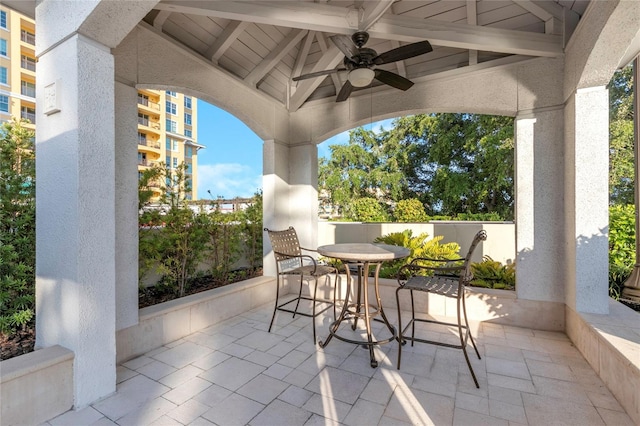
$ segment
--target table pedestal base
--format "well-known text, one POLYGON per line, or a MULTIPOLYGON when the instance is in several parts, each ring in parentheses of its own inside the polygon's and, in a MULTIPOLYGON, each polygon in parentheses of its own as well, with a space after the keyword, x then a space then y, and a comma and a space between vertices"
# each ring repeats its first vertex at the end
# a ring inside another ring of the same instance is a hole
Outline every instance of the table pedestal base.
POLYGON ((349 264, 345 265, 347 280, 346 297, 340 315, 331 326, 329 332, 329 336, 323 341, 319 341, 319 345, 323 348, 327 346, 333 337, 345 342, 363 346, 369 348, 370 358, 370 364, 373 369, 379 365, 375 358, 374 350, 374 346, 388 343, 392 341, 396 340, 397 334, 396 329, 389 322, 385 314, 381 303, 378 286, 378 279, 381 263, 377 263, 363 262, 365 263, 349 264), (345 321, 353 320, 352 330, 357 329, 357 322, 361 317, 364 321, 366 329, 367 340, 356 340, 347 338, 337 334, 340 325, 345 321), (371 325, 372 320, 385 324, 392 336, 382 340, 373 340, 371 325), (376 306, 369 304, 367 287, 370 265, 375 265, 374 285, 376 306), (356 303, 350 303, 349 300, 351 296, 351 279, 350 266, 357 266, 358 272, 358 280, 357 299, 356 303), (382 318, 375 318, 378 314, 382 318))

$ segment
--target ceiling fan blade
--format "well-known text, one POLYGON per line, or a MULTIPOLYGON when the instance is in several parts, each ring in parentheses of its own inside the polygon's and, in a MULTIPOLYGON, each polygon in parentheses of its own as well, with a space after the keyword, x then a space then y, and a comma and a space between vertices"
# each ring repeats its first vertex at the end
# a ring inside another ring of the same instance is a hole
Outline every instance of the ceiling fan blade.
POLYGON ((431 52, 433 49, 428 41, 421 41, 396 48, 383 53, 372 59, 372 62, 377 65, 381 65, 407 59, 431 52))
POLYGON ((346 70, 346 68, 339 68, 337 69, 327 70, 310 73, 299 76, 292 79, 293 81, 297 81, 307 79, 323 76, 333 74, 333 73, 346 70))
POLYGON ((353 86, 349 80, 347 80, 342 87, 336 98, 336 102, 342 102, 346 100, 350 95, 353 90, 353 86))
POLYGON ((405 91, 414 85, 412 81, 392 72, 380 69, 375 69, 375 78, 379 81, 383 83, 391 86, 398 89, 405 91))
POLYGON ((330 37, 332 41, 346 57, 351 58, 359 54, 359 50, 354 44, 351 38, 344 35, 335 35, 330 37))

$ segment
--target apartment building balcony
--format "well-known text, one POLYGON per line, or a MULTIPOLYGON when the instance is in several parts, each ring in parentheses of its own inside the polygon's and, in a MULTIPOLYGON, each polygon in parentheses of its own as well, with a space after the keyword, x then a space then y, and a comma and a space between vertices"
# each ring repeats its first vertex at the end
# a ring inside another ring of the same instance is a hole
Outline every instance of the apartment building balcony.
POLYGON ((161 128, 160 123, 149 119, 148 118, 138 117, 138 123, 145 131, 154 133, 155 134, 160 135, 161 128))
POLYGON ((143 112, 149 112, 154 114, 158 114, 160 111, 160 104, 149 99, 139 95, 138 98, 138 109, 143 112))
POLYGON ((35 73, 36 69, 36 60, 32 58, 23 55, 21 58, 21 67, 23 70, 27 70, 35 73))
POLYGON ((25 30, 21 30, 21 41, 35 47, 36 43, 36 38, 35 34, 25 30))
POLYGON ((160 154, 161 146, 159 142, 138 138, 138 150, 140 151, 144 151, 153 153, 157 155, 159 155, 160 154))
POLYGON ((147 167, 152 167, 156 165, 161 163, 162 162, 146 159, 138 159, 138 166, 147 167))
POLYGON ((29 120, 31 124, 35 125, 36 123, 36 116, 35 112, 25 111, 26 110, 21 110, 21 118, 24 119, 29 120))

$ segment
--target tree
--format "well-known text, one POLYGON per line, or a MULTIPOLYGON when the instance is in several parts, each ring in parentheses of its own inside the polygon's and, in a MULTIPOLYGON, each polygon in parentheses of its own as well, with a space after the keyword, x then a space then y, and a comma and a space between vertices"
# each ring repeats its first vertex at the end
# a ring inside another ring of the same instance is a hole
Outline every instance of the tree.
POLYGON ((342 208, 344 213, 349 215, 352 203, 356 198, 373 197, 384 203, 401 199, 406 185, 405 179, 402 172, 398 166, 398 158, 402 155, 394 145, 387 143, 387 133, 383 131, 377 134, 362 128, 357 128, 349 132, 349 143, 345 145, 330 145, 331 155, 329 159, 321 159, 319 167, 319 187, 327 192, 332 203, 342 208))
POLYGON ((343 207, 347 216, 354 201, 359 198, 374 197, 384 203, 395 202, 408 198, 418 198, 425 206, 429 215, 455 215, 459 213, 495 213, 506 219, 513 218, 513 181, 514 149, 513 118, 467 114, 421 114, 395 119, 391 130, 374 133, 359 129, 350 132, 349 145, 331 145, 331 158, 321 161, 319 185, 321 190, 329 194, 333 204, 343 207))
POLYGON ((34 318, 35 290, 35 162, 34 132, 24 126, 27 122, 23 120, 3 123, 0 132, 0 333, 10 334, 17 329, 26 327, 34 318))
POLYGON ((634 173, 633 110, 633 93, 632 66, 627 66, 622 70, 616 71, 609 85, 610 105, 610 168, 609 180, 610 194, 610 204, 616 205, 634 204, 634 184, 635 180, 634 173))
POLYGON ((463 114, 432 114, 406 117, 397 120, 398 130, 411 141, 413 146, 408 149, 410 156, 406 171, 410 191, 414 192, 425 204, 429 214, 454 215, 458 213, 489 213, 496 212, 506 218, 513 218, 513 166, 514 162, 513 119, 509 117, 463 114))

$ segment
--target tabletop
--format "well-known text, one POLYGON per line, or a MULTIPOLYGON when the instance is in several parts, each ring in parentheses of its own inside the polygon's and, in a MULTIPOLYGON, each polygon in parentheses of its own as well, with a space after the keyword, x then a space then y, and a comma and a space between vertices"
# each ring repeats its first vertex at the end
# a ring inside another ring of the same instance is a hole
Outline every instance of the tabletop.
POLYGON ((338 244, 326 245, 317 248, 317 251, 324 256, 340 259, 345 261, 374 262, 391 261, 389 260, 400 259, 409 256, 410 250, 404 247, 384 244, 364 243, 342 243, 338 244))

